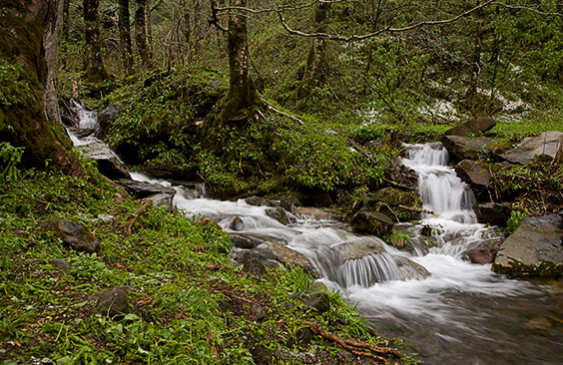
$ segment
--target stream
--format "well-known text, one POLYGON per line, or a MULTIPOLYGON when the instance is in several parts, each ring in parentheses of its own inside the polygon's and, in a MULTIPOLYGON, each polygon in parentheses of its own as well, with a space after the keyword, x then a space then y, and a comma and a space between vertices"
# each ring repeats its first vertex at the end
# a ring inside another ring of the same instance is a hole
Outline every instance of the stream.
MULTIPOLYGON (((237 219, 237 234, 258 235, 282 242, 307 256, 321 275, 320 281, 332 290, 337 290, 385 337, 401 337, 405 343, 404 351, 415 353, 423 364, 493 365, 510 364, 563 364, 563 282, 556 281, 511 280, 493 273, 490 265, 477 265, 463 259, 465 251, 498 236, 498 229, 479 224, 471 208, 475 202, 472 191, 456 176, 452 167, 448 165, 448 153, 440 143, 422 145, 406 145, 408 156, 403 159, 403 164, 416 171, 419 177, 419 190, 424 208, 438 215, 425 214, 418 225, 402 224, 404 229, 417 235, 424 226, 432 230, 432 246, 415 249, 413 254, 397 250, 376 237, 356 236, 344 224, 328 220, 319 220, 311 216, 293 216, 293 224, 283 225, 266 214, 267 207, 252 206, 241 200, 235 202, 211 200, 206 198, 188 199, 182 187, 176 187, 175 205, 190 215, 208 217, 216 221, 225 231, 233 233, 233 220, 237 219)), ((133 179, 171 186, 168 182, 152 179, 142 174, 132 173, 133 179)), ((89 143, 70 135, 76 145, 89 143)), ((91 127, 91 121, 84 121, 85 126, 91 127)))

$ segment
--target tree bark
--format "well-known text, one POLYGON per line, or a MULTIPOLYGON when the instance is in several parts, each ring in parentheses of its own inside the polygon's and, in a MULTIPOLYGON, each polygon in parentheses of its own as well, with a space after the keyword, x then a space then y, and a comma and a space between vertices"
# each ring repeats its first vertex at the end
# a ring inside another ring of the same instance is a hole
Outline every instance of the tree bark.
POLYGON ((127 75, 133 75, 133 68, 134 64, 133 59, 131 38, 130 29, 130 19, 129 4, 129 0, 119 0, 119 24, 118 22, 122 56, 124 68, 127 75))
POLYGON ((135 23, 135 38, 137 46, 137 51, 141 59, 142 66, 145 70, 149 68, 151 64, 151 58, 149 46, 148 42, 147 25, 147 15, 146 13, 150 11, 147 0, 136 0, 135 23))
MULTIPOLYGON (((241 120, 247 118, 255 107, 261 103, 253 81, 249 73, 250 61, 249 63, 248 36, 246 18, 233 12, 229 17, 228 24, 228 31, 227 46, 228 52, 230 84, 228 93, 222 104, 221 118, 223 121, 230 120, 241 120)), ((247 7, 247 1, 245 0, 231 0, 230 6, 247 7)))
POLYGON ((86 53, 83 78, 86 82, 91 83, 98 84, 109 78, 109 74, 107 72, 103 63, 101 48, 101 38, 99 26, 99 16, 98 12, 99 4, 99 0, 83 0, 83 12, 85 26, 84 31, 85 37, 86 53))
POLYGON ((76 176, 84 175, 84 171, 73 154, 69 152, 71 143, 62 126, 58 123, 49 103, 57 99, 50 87, 54 85, 53 80, 54 58, 57 42, 57 26, 61 8, 60 0, 14 0, 4 4, 0 16, 0 34, 10 34, 10 37, 0 37, 0 58, 6 63, 0 63, 1 68, 8 64, 21 66, 22 70, 18 78, 19 83, 26 83, 25 87, 10 87, 11 85, 3 83, 0 87, 7 91, 12 102, 8 105, 0 104, 0 140, 25 149, 22 161, 23 167, 45 168, 47 164, 51 167, 76 176))

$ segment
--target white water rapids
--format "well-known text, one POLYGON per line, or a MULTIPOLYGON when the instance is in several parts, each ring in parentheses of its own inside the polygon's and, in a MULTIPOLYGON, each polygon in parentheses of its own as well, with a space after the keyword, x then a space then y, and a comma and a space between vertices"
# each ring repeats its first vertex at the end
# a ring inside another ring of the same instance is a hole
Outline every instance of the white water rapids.
MULTIPOLYGON (((471 190, 456 177, 454 171, 448 164, 448 154, 440 144, 408 145, 409 155, 402 162, 419 174, 419 190, 425 209, 436 212, 438 216, 428 214, 422 217, 422 225, 407 227, 413 232, 426 225, 433 231, 433 247, 418 252, 416 256, 397 250, 375 237, 357 237, 338 223, 328 220, 318 220, 311 216, 296 216, 293 223, 286 227, 266 214, 267 207, 252 206, 241 200, 235 202, 211 200, 206 198, 188 199, 182 187, 176 187, 175 205, 189 215, 210 217, 216 221, 228 232, 266 237, 271 241, 285 242, 292 248, 306 255, 322 276, 320 280, 332 289, 337 290, 385 335, 401 337, 416 347, 406 350, 417 352, 424 364, 494 365, 511 364, 563 364, 563 285, 559 282, 544 283, 510 280, 492 273, 490 265, 476 265, 462 259, 465 251, 489 239, 495 230, 478 223, 471 208, 475 202, 471 190), (243 226, 235 231, 231 228, 236 217, 243 226)), ((171 186, 167 181, 151 179, 142 174, 132 173, 133 179, 171 186)), ((88 143, 74 138, 75 144, 88 143)))

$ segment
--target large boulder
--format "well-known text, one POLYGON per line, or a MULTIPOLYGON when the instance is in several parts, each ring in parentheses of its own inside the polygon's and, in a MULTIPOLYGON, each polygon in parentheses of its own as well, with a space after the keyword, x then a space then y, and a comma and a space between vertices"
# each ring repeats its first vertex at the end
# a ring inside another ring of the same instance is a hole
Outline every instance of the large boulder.
POLYGON ((164 194, 169 195, 173 197, 176 192, 174 189, 157 184, 153 184, 146 182, 137 181, 124 179, 119 179, 118 183, 125 188, 126 191, 135 197, 139 199, 143 199, 158 194, 164 194))
POLYGON ((357 213, 356 213, 351 222, 351 226, 356 232, 374 235, 378 237, 384 237, 388 235, 392 232, 394 224, 392 220, 389 217, 382 213, 363 208, 357 213))
POLYGON ((557 214, 544 217, 531 217, 523 219, 520 225, 516 231, 504 241, 500 248, 493 265, 493 270, 498 273, 508 274, 514 276, 523 276, 542 277, 546 278, 563 276, 563 249, 562 245, 563 233, 563 217, 557 214))
POLYGON ((467 160, 463 160, 458 163, 455 168, 456 173, 460 178, 461 180, 465 182, 472 187, 475 192, 478 193, 483 190, 485 190, 491 186, 492 182, 490 171, 490 164, 482 161, 467 160))
POLYGON ((100 173, 111 179, 132 179, 125 165, 111 149, 103 142, 94 142, 78 147, 86 153, 86 157, 96 161, 100 173))
POLYGON ((461 125, 455 127, 445 132, 446 135, 451 135, 468 137, 472 135, 476 135, 480 133, 483 133, 491 129, 496 125, 496 121, 491 118, 478 118, 476 119, 472 119, 465 123, 461 125))
POLYGON ((494 225, 499 226, 506 226, 508 220, 510 216, 512 209, 511 205, 507 203, 487 202, 489 203, 480 203, 475 206, 474 209, 479 223, 494 225))
POLYGON ((463 160, 467 159, 472 160, 476 160, 487 155, 488 152, 487 147, 493 143, 493 139, 484 137, 474 138, 462 136, 450 135, 441 135, 440 140, 449 153, 454 156, 459 160, 463 160))
POLYGON ((62 240, 64 244, 68 245, 77 251, 92 253, 97 252, 99 248, 99 240, 89 231, 84 226, 65 220, 50 220, 43 223, 46 228, 53 230, 56 236, 62 240))
POLYGON ((370 210, 374 210, 384 214, 395 221, 408 221, 415 220, 420 218, 420 213, 414 210, 404 208, 422 208, 422 205, 420 197, 415 191, 405 191, 391 187, 385 188, 375 192, 364 205, 364 207, 370 210))
POLYGON ((507 151, 500 155, 501 158, 512 163, 525 164, 534 160, 536 155, 546 155, 553 159, 559 159, 558 163, 563 157, 563 133, 555 131, 543 132, 540 136, 524 138, 521 143, 514 148, 507 151))

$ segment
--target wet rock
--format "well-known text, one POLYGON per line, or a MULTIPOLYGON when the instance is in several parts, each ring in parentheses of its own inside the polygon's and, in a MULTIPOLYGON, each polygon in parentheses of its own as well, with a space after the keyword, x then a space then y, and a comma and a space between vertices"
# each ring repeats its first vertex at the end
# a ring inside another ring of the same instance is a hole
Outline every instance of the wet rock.
POLYGON ((233 252, 231 258, 243 266, 242 270, 247 273, 259 277, 266 276, 269 270, 273 270, 280 267, 282 264, 274 260, 267 259, 261 252, 254 250, 241 250, 243 251, 233 252))
POLYGON ((233 231, 241 231, 244 229, 244 225, 243 220, 239 217, 238 216, 233 219, 229 226, 233 231))
POLYGON ((72 267, 70 263, 64 260, 60 259, 49 259, 49 261, 48 262, 55 267, 60 269, 63 270, 72 270, 72 267))
POLYGON ((299 208, 293 208, 293 214, 302 218, 306 218, 311 217, 317 220, 333 220, 342 221, 346 218, 343 214, 335 210, 324 208, 301 207, 299 208))
POLYGON ((515 232, 504 241, 500 248, 493 265, 493 270, 498 273, 508 274, 514 276, 527 276, 548 278, 551 277, 559 277, 563 276, 563 252, 562 241, 563 235, 562 222, 563 218, 559 215, 554 214, 546 217, 532 217, 524 218, 515 232))
POLYGON ((483 133, 491 129, 496 125, 496 121, 491 118, 479 118, 475 119, 472 119, 465 123, 461 125, 455 127, 445 132, 445 135, 451 136, 451 135, 468 137, 472 135, 476 135, 480 133, 483 133))
POLYGON ((256 196, 252 196, 245 199, 245 201, 248 205, 255 206, 270 206, 270 201, 267 199, 260 197, 256 196))
POLYGON ((52 229, 56 235, 58 237, 67 245, 68 245, 77 251, 92 253, 97 252, 99 247, 99 241, 94 235, 83 226, 66 220, 51 220, 44 223, 44 224, 48 229, 52 229))
POLYGON ((394 224, 389 217, 382 213, 368 210, 368 209, 363 208, 352 218, 351 225, 356 232, 374 235, 378 237, 383 237, 388 235, 392 232, 394 224))
POLYGON ((489 264, 494 262, 502 241, 501 237, 496 239, 492 239, 482 243, 477 247, 469 250, 464 253, 464 257, 472 263, 475 264, 489 264))
POLYGON ((287 214, 287 213, 283 208, 279 207, 275 208, 265 210, 266 215, 267 215, 271 218, 276 220, 280 223, 284 225, 286 225, 290 224, 290 218, 287 214))
POLYGON ((506 203, 498 203, 495 202, 491 203, 480 203, 475 206, 474 209, 479 223, 488 224, 505 227, 510 216, 512 210, 510 204, 506 203))
POLYGON ((460 179, 470 185, 477 192, 478 192, 489 187, 492 183, 491 178, 489 171, 490 164, 481 161, 467 160, 463 160, 456 165, 455 170, 460 179))
POLYGON ((301 204, 298 200, 291 198, 284 198, 280 200, 280 207, 284 209, 289 212, 293 212, 293 209, 298 207, 302 205, 301 204))
POLYGON ((455 156, 459 160, 477 160, 487 155, 487 146, 491 144, 494 140, 490 138, 474 138, 451 135, 453 136, 441 135, 440 140, 451 155, 455 156))
POLYGON ((95 129, 87 128, 71 127, 67 129, 78 138, 83 139, 94 134, 96 131, 95 129))
POLYGON ((272 242, 266 242, 257 247, 257 249, 265 258, 275 260, 279 262, 286 267, 290 269, 300 267, 306 272, 313 276, 317 276, 316 271, 307 257, 303 254, 288 247, 288 246, 272 242))
POLYGON ((117 119, 119 112, 120 106, 121 105, 117 103, 110 106, 106 109, 98 113, 98 122, 102 130, 107 130, 107 128, 117 119))
POLYGON ((262 241, 264 240, 253 238, 255 237, 248 237, 244 235, 236 234, 230 234, 230 241, 233 247, 235 247, 243 249, 251 249, 256 247, 265 241, 262 241))
POLYGON ((380 239, 376 237, 358 237, 346 241, 342 243, 333 246, 334 249, 340 252, 344 260, 351 260, 360 259, 372 255, 378 255, 386 252, 385 243, 380 239))
POLYGON ((121 286, 108 289, 92 294, 87 300, 95 304, 95 308, 98 313, 106 315, 110 317, 129 313, 130 308, 129 304, 128 293, 131 288, 127 286, 121 286))
POLYGON ((394 255, 393 258, 397 265, 399 269, 401 276, 401 280, 409 280, 416 279, 418 280, 423 279, 431 275, 427 269, 421 265, 403 256, 394 255))
POLYGON ((173 197, 176 193, 174 189, 157 184, 152 184, 147 182, 143 182, 123 179, 121 179, 117 182, 126 189, 125 190, 136 198, 140 199, 147 198, 153 195, 160 194, 164 194, 169 195, 173 197))
POLYGON ((422 204, 419 195, 413 191, 405 191, 391 187, 389 187, 376 191, 368 200, 364 206, 364 207, 370 210, 374 210, 384 214, 394 221, 409 221, 418 219, 420 217, 420 213, 407 209, 401 208, 401 206, 406 207, 421 208, 422 204))
POLYGON ((174 210, 174 206, 173 201, 174 195, 173 195, 162 193, 158 194, 155 194, 143 199, 144 200, 148 201, 152 201, 154 206, 157 207, 164 207, 166 211, 171 212, 175 211, 174 210))
POLYGON ((553 159, 555 159, 557 155, 560 163, 563 156, 563 132, 551 131, 549 132, 545 132, 535 137, 530 137, 524 138, 520 144, 500 155, 501 158, 512 163, 525 164, 534 160, 536 155, 546 155, 553 159))
POLYGON ((111 179, 132 179, 125 165, 105 143, 99 142, 93 142, 85 145, 77 147, 86 152, 86 157, 96 161, 100 173, 111 179))

